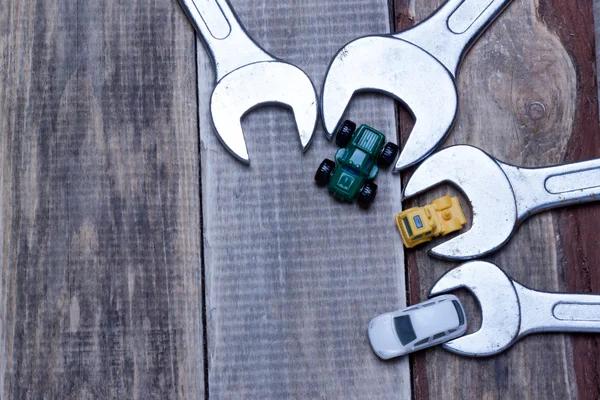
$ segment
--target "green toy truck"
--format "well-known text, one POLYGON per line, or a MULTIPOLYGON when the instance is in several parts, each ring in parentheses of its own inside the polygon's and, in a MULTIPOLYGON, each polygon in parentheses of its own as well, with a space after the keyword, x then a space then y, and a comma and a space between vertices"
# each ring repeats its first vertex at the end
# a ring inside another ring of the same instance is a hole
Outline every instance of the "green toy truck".
POLYGON ((373 182, 379 171, 379 167, 388 168, 395 160, 399 151, 399 147, 392 143, 385 144, 385 135, 366 125, 362 125, 356 130, 356 124, 350 121, 345 121, 337 132, 336 143, 341 148, 335 155, 335 162, 326 158, 321 164, 315 176, 316 183, 321 186, 327 186, 331 194, 336 198, 342 201, 352 202, 356 198, 361 208, 367 209, 375 199, 377 191, 377 185, 373 182))

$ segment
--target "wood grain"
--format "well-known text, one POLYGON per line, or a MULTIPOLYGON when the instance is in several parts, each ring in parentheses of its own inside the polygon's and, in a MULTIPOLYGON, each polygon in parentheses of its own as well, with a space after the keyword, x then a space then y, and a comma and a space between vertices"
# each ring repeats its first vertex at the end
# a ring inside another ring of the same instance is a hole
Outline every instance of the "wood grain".
POLYGON ((10 124, 8 116, 12 101, 8 96, 14 94, 15 86, 10 83, 9 79, 11 75, 9 71, 12 57, 8 55, 14 45, 10 40, 11 20, 9 12, 0 12, 0 19, 0 211, 0 235, 2 242, 0 249, 0 259, 2 263, 2 273, 0 283, 0 396, 4 397, 5 391, 5 375, 9 364, 7 354, 10 348, 6 345, 10 331, 6 330, 8 314, 7 310, 8 302, 6 296, 7 289, 10 285, 7 273, 10 269, 5 267, 10 243, 9 237, 11 229, 10 206, 11 192, 10 177, 9 128, 10 124))
MULTIPOLYGON (((436 349, 412 356, 412 380, 407 358, 385 363, 373 356, 365 331, 370 318, 404 305, 407 286, 410 303, 422 301, 433 282, 455 264, 429 259, 423 249, 404 253, 391 216, 400 211, 400 178, 387 171, 378 176, 379 196, 370 213, 337 202, 310 181, 319 162, 335 153, 335 145, 325 140, 321 128, 309 153, 301 154, 290 113, 274 108, 254 111, 243 121, 253 165, 247 168, 231 158, 216 139, 209 122, 208 101, 214 78, 207 56, 176 1, 5 1, 0 15, 0 221, 2 276, 0 283, 0 397, 9 399, 204 398, 410 398, 482 398, 600 398, 600 341, 592 335, 546 335, 529 337, 501 356, 485 360, 463 359, 436 349)), ((461 100, 458 124, 446 144, 475 144, 502 160, 520 165, 539 166, 600 156, 592 0, 517 0, 468 55, 459 77, 461 100)), ((389 31, 390 12, 385 1, 319 1, 231 0, 251 34, 271 52, 304 68, 320 87, 329 60, 342 45, 360 35, 389 31)), ((524 224, 504 250, 490 258, 519 281, 537 289, 600 293, 600 245, 595 227, 600 225, 598 206, 588 205, 539 215, 524 224)), ((398 118, 404 139, 410 133, 411 118, 405 111, 395 114, 393 102, 378 96, 360 96, 348 115, 394 136, 398 118)), ((396 26, 404 29, 427 16, 442 0, 395 0, 396 26)), ((476 304, 461 292, 474 327, 479 323, 476 304)), ((420 204, 453 189, 445 186, 407 205, 420 204)))
POLYGON ((176 3, 161 1, 105 1, 99 2, 54 0, 42 1, 4 1, 1 20, 2 92, 0 98, 2 217, 1 353, 2 399, 203 398, 203 378, 200 216, 194 35, 176 3))
MULTIPOLYGON (((582 92, 582 86, 589 85, 589 77, 595 82, 595 70, 589 68, 565 41, 565 32, 575 32, 571 42, 582 42, 588 47, 589 35, 580 20, 576 30, 573 20, 563 14, 579 15, 591 10, 591 2, 579 2, 580 8, 565 4, 560 10, 550 8, 552 2, 523 0, 514 3, 478 42, 467 58, 459 75, 460 113, 456 128, 445 145, 468 143, 482 148, 502 160, 514 164, 533 167, 560 163, 568 159, 575 161, 587 158, 580 153, 578 158, 570 149, 573 139, 582 128, 582 121, 593 120, 597 112, 596 93, 582 92), (561 29, 546 23, 550 16, 561 23, 561 29), (582 105, 581 96, 594 98, 589 104, 582 105)), ((502 355, 486 360, 463 359, 438 350, 416 355, 413 364, 415 398, 530 398, 559 399, 577 397, 577 386, 581 385, 580 368, 573 367, 581 352, 576 348, 573 354, 570 335, 538 335, 526 338, 502 355)), ((560 228, 565 224, 558 211, 537 216, 526 222, 507 246, 489 259, 503 267, 510 275, 523 284, 541 290, 555 291, 568 289, 564 278, 576 270, 578 263, 568 260, 568 246, 562 238, 566 231, 560 228)), ((407 253, 411 302, 421 301, 437 278, 456 265, 431 259, 422 251, 407 253)), ((406 14, 414 10, 414 15, 395 19, 404 24, 412 19, 419 21, 436 8, 438 0, 399 4, 406 14)), ((469 295, 460 293, 467 303, 473 331, 480 322, 475 304, 469 295)), ((422 203, 455 189, 445 186, 415 200, 412 204, 422 203)), ((580 398, 594 398, 585 396, 579 387, 580 398)), ((410 128, 410 124, 404 123, 404 131, 410 128)))
MULTIPOLYGON (((540 13, 549 27, 556 32, 572 57, 577 74, 578 94, 575 99, 578 111, 575 116, 573 132, 564 158, 565 162, 600 157, 600 128, 598 110, 598 97, 596 51, 593 6, 592 1, 579 1, 571 2, 568 7, 563 3, 551 0, 540 9, 540 13)), ((563 246, 566 288, 570 291, 578 293, 600 293, 600 245, 597 228, 600 224, 600 208, 596 205, 592 204, 584 206, 565 209, 557 213, 559 238, 563 246)), ((596 335, 573 335, 572 341, 574 356, 573 358, 578 397, 582 399, 600 398, 600 341, 596 335)))
MULTIPOLYGON (((252 164, 249 168, 235 161, 218 142, 210 126, 208 103, 215 79, 205 51, 199 53, 202 161, 203 220, 205 236, 209 390, 210 398, 323 398, 382 399, 411 397, 407 359, 392 364, 380 362, 372 351, 365 331, 371 318, 405 305, 404 276, 402 245, 391 216, 401 210, 399 177, 384 170, 377 179, 379 187, 378 198, 369 213, 361 212, 356 205, 341 204, 313 183, 312 177, 323 158, 334 156, 336 145, 326 140, 320 129, 310 150, 302 155, 290 113, 280 109, 257 110, 248 115, 243 124, 252 164)), ((306 0, 290 2, 271 0, 238 0, 232 2, 250 34, 270 52, 305 69, 320 88, 329 61, 341 46, 360 35, 389 31, 389 10, 385 1, 332 1, 306 0)), ((396 124, 393 102, 379 97, 364 96, 355 102, 349 116, 395 136, 396 124)))

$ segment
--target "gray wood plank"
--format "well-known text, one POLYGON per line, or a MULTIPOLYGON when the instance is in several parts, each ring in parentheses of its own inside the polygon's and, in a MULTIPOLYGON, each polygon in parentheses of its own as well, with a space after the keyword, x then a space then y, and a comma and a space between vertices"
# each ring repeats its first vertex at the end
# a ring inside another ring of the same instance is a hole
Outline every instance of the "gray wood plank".
POLYGON ((144 399, 203 398, 201 258, 195 50, 195 37, 178 5, 172 1, 13 1, 3 2, 0 20, 1 93, 0 99, 1 215, 0 231, 3 235, 0 335, 0 368, 3 398, 17 399, 124 398, 144 399))
MULTIPOLYGON (((340 204, 313 183, 314 172, 323 158, 334 156, 336 145, 327 141, 320 129, 310 150, 304 156, 300 151, 291 114, 281 109, 258 110, 248 115, 243 124, 252 163, 250 168, 238 163, 223 148, 212 131, 208 107, 214 80, 212 67, 205 51, 199 51, 199 76, 203 218, 205 249, 209 389, 211 398, 330 398, 410 398, 408 358, 392 364, 380 362, 371 351, 366 332, 369 319, 405 304, 403 249, 391 216, 400 210, 400 177, 385 170, 377 179, 380 189, 374 207, 368 212, 362 212, 357 205, 340 204)), ((250 33, 270 52, 305 69, 320 88, 329 60, 341 46, 360 35, 389 31, 390 16, 386 1, 332 1, 306 0, 287 2, 272 0, 232 0, 233 4, 250 33)), ((393 137, 397 134, 393 101, 366 95, 355 104, 349 115, 358 122, 368 123, 393 137)))
MULTIPOLYGON (((14 87, 9 84, 9 72, 10 58, 9 53, 13 45, 9 42, 11 14, 10 12, 0 12, 0 19, 0 211, 0 237, 2 241, 0 248, 0 260, 4 266, 7 260, 6 255, 9 250, 8 245, 8 238, 11 227, 10 214, 7 210, 10 205, 11 194, 10 187, 10 176, 9 141, 8 127, 10 123, 8 118, 9 98, 14 92, 14 87), (12 91, 9 87, 13 87, 12 91)), ((7 337, 10 332, 6 329, 9 303, 6 293, 10 283, 7 278, 7 268, 3 267, 0 282, 0 396, 5 397, 5 382, 4 377, 9 364, 7 354, 9 350, 7 344, 7 337)))

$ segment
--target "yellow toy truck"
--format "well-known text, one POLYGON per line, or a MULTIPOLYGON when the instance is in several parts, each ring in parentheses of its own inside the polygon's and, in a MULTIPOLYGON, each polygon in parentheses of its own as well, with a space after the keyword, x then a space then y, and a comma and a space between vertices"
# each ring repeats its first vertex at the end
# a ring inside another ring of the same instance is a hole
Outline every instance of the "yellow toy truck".
POLYGON ((428 242, 437 237, 447 235, 451 233, 462 229, 466 221, 463 211, 457 197, 444 196, 423 207, 417 207, 406 210, 401 213, 396 215, 395 219, 397 227, 400 232, 405 247, 412 248, 420 244, 428 242))

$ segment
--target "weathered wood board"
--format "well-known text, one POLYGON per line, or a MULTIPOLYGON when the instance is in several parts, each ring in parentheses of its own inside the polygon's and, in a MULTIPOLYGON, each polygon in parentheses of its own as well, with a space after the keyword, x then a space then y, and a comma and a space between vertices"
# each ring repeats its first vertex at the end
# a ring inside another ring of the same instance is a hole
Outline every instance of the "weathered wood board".
POLYGON ((2 275, 0 290, 0 398, 13 399, 203 398, 203 373, 200 212, 197 123, 195 37, 176 3, 169 1, 7 1, 0 8, 0 119, 2 275))
MULTIPOLYGON (((257 110, 248 115, 243 125, 251 159, 251 167, 243 166, 228 154, 217 139, 210 125, 208 102, 215 81, 207 54, 199 51, 201 157, 206 277, 209 393, 211 398, 404 398, 410 398, 408 359, 392 364, 380 362, 371 350, 366 333, 369 319, 405 304, 404 275, 402 245, 391 216, 401 210, 399 176, 383 170, 377 180, 379 187, 378 197, 370 213, 361 212, 357 205, 340 204, 313 183, 312 177, 323 158, 334 156, 336 145, 326 140, 320 129, 309 151, 302 155, 290 112, 279 109, 257 110)), ((360 35, 389 31, 390 15, 386 1, 331 1, 309 0, 286 2, 271 0, 232 0, 233 5, 251 35, 270 52, 303 68, 320 88, 329 61, 341 46, 360 35)), ((395 136, 396 122, 393 101, 366 95, 355 103, 350 116, 358 122, 367 123, 395 136)))
MULTIPOLYGON (((577 78, 578 93, 575 99, 577 107, 573 129, 564 159, 569 162, 584 159, 600 157, 600 128, 598 112, 597 61, 596 44, 594 40, 594 27, 593 8, 598 9, 599 1, 586 1, 578 0, 567 5, 559 1, 550 1, 543 11, 544 20, 555 30, 574 61, 577 78)), ((598 205, 592 204, 584 206, 566 209, 556 213, 559 234, 563 249, 566 288, 570 291, 580 293, 600 293, 600 243, 598 232, 600 224, 600 209, 598 205)), ((582 399, 600 398, 600 343, 597 335, 573 335, 571 340, 573 348, 573 358, 577 395, 582 399)))
MULTIPOLYGON (((207 398, 498 398, 600 398, 600 339, 591 335, 545 335, 529 337, 499 357, 482 360, 462 359, 437 348, 414 356, 409 358, 382 363, 372 354, 365 331, 370 318, 404 305, 407 289, 410 302, 421 302, 436 279, 455 264, 432 260, 421 250, 404 253, 391 216, 400 210, 400 177, 385 170, 378 179, 380 190, 372 212, 364 213, 355 206, 339 204, 310 181, 321 159, 333 156, 336 144, 326 141, 320 128, 309 153, 301 154, 290 112, 275 108, 253 111, 243 122, 252 162, 250 168, 237 163, 221 146, 211 129, 207 103, 214 80, 209 58, 175 0, 85 2, 56 0, 42 2, 6 0, 0 10, 0 222, 2 273, 0 287, 0 399, 207 398)), ((517 0, 469 53, 459 77, 461 106, 458 124, 446 144, 474 143, 504 161, 531 167, 600 157, 597 83, 592 0, 517 0)), ((357 36, 388 31, 393 13, 385 1, 319 1, 231 0, 250 33, 270 52, 305 69, 320 90, 327 64, 339 47, 357 36)), ((600 293, 600 245, 595 227, 600 225, 597 204, 546 213, 526 222, 505 249, 490 258, 519 281, 537 289, 600 293)), ((378 96, 360 96, 348 116, 395 135, 397 119, 393 102, 378 96)), ((442 0, 394 0, 396 27, 405 28, 426 17, 442 0)), ((473 327, 477 327, 477 307, 467 293, 459 293, 466 303, 473 327)), ((406 205, 422 203, 453 188, 444 187, 406 205)), ((405 137, 410 128, 410 118, 399 112, 400 129, 405 137)))
MULTIPOLYGON (((516 0, 511 6, 478 42, 466 59, 459 77, 460 113, 455 130, 444 145, 467 143, 478 146, 501 160, 519 165, 534 167, 581 160, 600 156, 597 94, 592 13, 592 1, 561 2, 549 1, 516 0)), ((598 398, 598 347, 596 337, 581 335, 536 335, 523 340, 506 353, 490 359, 478 360, 460 358, 438 349, 416 355, 413 359, 413 390, 416 398, 550 398, 598 398)), ((503 250, 488 258, 502 267, 519 282, 536 289, 552 291, 599 292, 597 274, 592 268, 600 250, 595 229, 598 225, 598 205, 590 205, 539 215, 526 222, 503 250)), ((422 251, 406 253, 411 302, 421 301, 437 278, 456 265, 431 259, 422 251)), ((397 23, 403 27, 423 19, 442 2, 434 1, 397 2, 397 23)), ((445 186, 404 206, 425 202, 455 189, 445 186)), ((460 293, 468 304, 468 315, 477 317, 477 308, 469 294, 460 293)), ((478 328, 480 320, 474 319, 471 330, 478 328)), ((410 123, 403 123, 404 132, 410 128, 410 123)))

